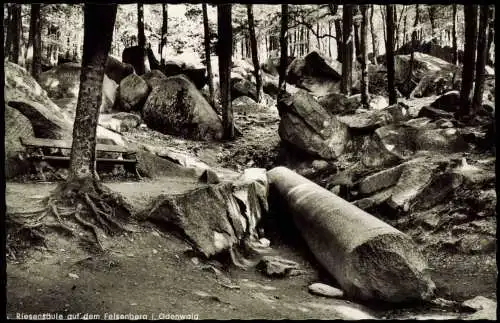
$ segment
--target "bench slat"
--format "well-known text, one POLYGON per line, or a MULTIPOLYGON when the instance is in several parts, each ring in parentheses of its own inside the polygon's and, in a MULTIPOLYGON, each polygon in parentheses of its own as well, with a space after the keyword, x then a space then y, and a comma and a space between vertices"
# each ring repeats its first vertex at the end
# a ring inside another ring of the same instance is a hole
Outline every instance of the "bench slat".
MULTIPOLYGON (((133 163, 137 163, 137 160, 133 159, 121 159, 101 158, 97 158, 96 161, 99 162, 113 163, 120 164, 133 163)), ((69 161, 71 157, 63 156, 40 156, 38 157, 42 160, 60 160, 69 161)))
MULTIPOLYGON (((72 142, 68 140, 59 140, 43 138, 35 138, 31 137, 31 138, 20 137, 21 143, 25 146, 42 147, 51 148, 72 149, 72 142)), ((97 144, 97 151, 110 152, 123 153, 127 153, 132 154, 136 151, 131 151, 124 147, 116 145, 97 144)))

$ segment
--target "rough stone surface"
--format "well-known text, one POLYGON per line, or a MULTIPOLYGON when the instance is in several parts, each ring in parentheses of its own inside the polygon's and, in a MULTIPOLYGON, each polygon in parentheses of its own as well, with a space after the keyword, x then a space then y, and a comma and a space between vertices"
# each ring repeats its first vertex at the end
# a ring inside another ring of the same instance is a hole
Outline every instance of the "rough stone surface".
POLYGON ((285 259, 279 256, 264 256, 261 260, 257 267, 264 275, 274 278, 281 278, 289 276, 294 269, 298 269, 299 265, 295 262, 285 259))
POLYGON ((221 121, 214 110, 203 96, 189 80, 182 76, 174 76, 161 81, 161 85, 157 86, 153 88, 143 108, 143 118, 149 128, 168 134, 179 135, 187 138, 194 139, 208 140, 213 139, 221 139, 223 134, 223 130, 221 121))
POLYGON ((447 119, 453 118, 453 113, 445 111, 435 107, 429 106, 425 106, 418 112, 418 117, 425 117, 430 118, 435 120, 441 118, 449 118, 447 119))
POLYGON ((343 291, 337 288, 321 283, 314 283, 310 285, 309 285, 308 289, 310 293, 317 295, 322 296, 333 298, 342 298, 344 295, 343 291))
POLYGON ((20 141, 19 137, 34 137, 34 133, 33 128, 29 120, 17 110, 9 106, 5 106, 4 116, 5 118, 5 152, 4 159, 5 163, 4 167, 5 173, 5 178, 8 179, 27 172, 30 166, 28 162, 19 158, 19 153, 25 150, 20 141))
POLYGON ((321 55, 314 51, 303 57, 297 58, 288 66, 286 79, 289 83, 314 93, 317 95, 324 95, 330 92, 336 92, 339 88, 339 83, 341 76, 321 55))
POLYGON ((348 136, 347 127, 337 120, 337 118, 329 113, 320 105, 306 92, 302 90, 292 96, 288 95, 283 97, 278 104, 281 120, 279 128, 279 134, 281 139, 306 152, 312 155, 318 156, 326 160, 336 159, 343 152, 348 136))
POLYGON ((410 237, 292 171, 284 167, 277 167, 267 172, 270 185, 281 200, 279 207, 285 208, 313 254, 319 262, 336 280, 347 296, 364 300, 379 300, 395 303, 426 299, 431 299, 435 290, 435 286, 431 279, 426 261, 410 237))
POLYGON ((355 112, 361 105, 361 95, 357 94, 358 95, 347 96, 341 93, 332 92, 320 97, 317 102, 321 105, 331 113, 335 115, 340 114, 350 114, 355 112))
POLYGON ((460 92, 458 91, 450 91, 442 95, 431 104, 431 108, 432 107, 448 112, 454 113, 454 112, 458 111, 460 100, 460 92))
POLYGON ((256 89, 256 85, 249 81, 245 79, 243 79, 238 81, 231 84, 232 85, 231 90, 231 98, 234 99, 239 98, 237 97, 245 96, 249 97, 255 101, 257 96, 256 89))
POLYGON ((463 308, 471 310, 475 310, 476 312, 466 317, 467 320, 497 320, 497 302, 488 298, 481 296, 477 296, 473 298, 468 300, 467 300, 462 303, 463 308))
POLYGON ((118 89, 118 106, 121 110, 125 112, 136 111, 141 111, 144 103, 149 93, 150 89, 146 81, 139 76, 135 74, 131 74, 122 80, 118 89))
POLYGON ((148 84, 151 89, 157 86, 157 85, 161 85, 163 83, 160 81, 167 79, 167 75, 166 77, 161 71, 155 69, 148 72, 140 76, 148 84))
POLYGON ((374 110, 366 112, 347 115, 341 116, 338 117, 339 121, 347 125, 349 129, 356 130, 361 130, 368 131, 373 130, 381 126, 389 124, 394 123, 400 122, 408 119, 408 113, 406 108, 400 104, 396 104, 385 108, 381 110, 374 110))
POLYGON ((390 187, 396 184, 400 177, 403 170, 406 166, 406 164, 400 164, 400 165, 390 168, 384 170, 371 175, 364 178, 360 181, 358 185, 358 189, 361 194, 368 195, 378 191, 385 188, 390 187))

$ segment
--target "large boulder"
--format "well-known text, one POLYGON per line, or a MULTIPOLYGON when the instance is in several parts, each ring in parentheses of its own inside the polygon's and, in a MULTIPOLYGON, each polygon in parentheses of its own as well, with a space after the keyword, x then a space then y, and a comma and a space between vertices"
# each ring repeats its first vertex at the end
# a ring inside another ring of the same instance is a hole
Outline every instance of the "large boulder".
MULTIPOLYGON (((280 57, 268 57, 266 61, 260 65, 263 71, 272 75, 273 76, 278 76, 279 74, 280 57)), ((287 67, 295 60, 295 57, 291 57, 289 56, 286 61, 287 67)))
POLYGON ((344 150, 348 135, 348 131, 347 127, 320 105, 313 97, 303 90, 299 90, 295 95, 284 95, 278 103, 278 107, 281 119, 279 127, 279 134, 281 139, 289 143, 293 146, 314 156, 318 156, 324 159, 329 160, 337 158, 344 150))
POLYGON ((448 153, 465 151, 468 147, 463 135, 457 128, 447 128, 441 129, 437 128, 436 124, 424 122, 429 119, 421 118, 421 122, 409 122, 402 124, 394 124, 381 127, 375 130, 373 134, 364 148, 361 160, 365 166, 370 167, 391 166, 412 157, 418 151, 431 151, 443 153, 448 153))
POLYGON ((149 93, 150 89, 146 81, 139 76, 135 74, 131 74, 122 80, 119 87, 118 92, 118 106, 121 110, 126 112, 133 111, 141 111, 144 103, 149 93))
POLYGON ((287 68, 286 80, 290 83, 307 90, 317 95, 325 95, 330 92, 338 92, 341 75, 322 57, 317 52, 313 51, 304 57, 296 58, 287 68))
POLYGON ((350 130, 359 131, 372 131, 378 127, 407 120, 409 116, 407 109, 403 104, 399 103, 380 110, 370 110, 365 112, 339 116, 337 120, 347 125, 350 130))
POLYGON ((431 102, 431 107, 432 107, 453 113, 457 111, 458 111, 459 106, 460 102, 460 92, 458 91, 450 91, 437 98, 432 104, 431 102))
POLYGON ((9 106, 5 106, 4 116, 5 118, 5 154, 4 158, 5 164, 4 171, 5 169, 5 178, 9 179, 28 171, 30 165, 26 161, 19 158, 19 153, 25 151, 20 141, 20 137, 33 137, 34 133, 33 128, 28 118, 26 117, 17 110, 9 106))
POLYGON ((414 64, 411 77, 410 76, 410 55, 395 55, 395 80, 397 84, 400 84, 399 89, 404 95, 411 93, 416 97, 421 97, 433 94, 440 94, 456 87, 451 83, 453 79, 453 75, 457 74, 461 70, 455 65, 447 62, 439 58, 426 54, 415 52, 414 57, 414 64))
POLYGON ((141 75, 151 70, 147 50, 138 46, 133 46, 124 49, 122 53, 122 62, 132 65, 136 74, 141 75))
POLYGON ((99 114, 99 125, 105 128, 119 133, 129 131, 132 129, 137 128, 142 122, 142 118, 136 114, 124 112, 120 112, 115 114, 99 114))
POLYGON ((221 121, 214 110, 199 91, 196 88, 186 77, 179 75, 162 80, 159 86, 153 88, 143 108, 143 118, 147 125, 152 129, 165 133, 183 136, 187 138, 205 140, 222 138, 223 130, 221 121))
POLYGON ((141 76, 151 89, 155 87, 160 84, 161 84, 161 81, 166 79, 168 77, 160 71, 155 69, 150 71, 146 73, 141 76))
POLYGON ((202 89, 207 82, 206 68, 196 68, 195 66, 189 65, 184 62, 170 60, 165 62, 165 64, 160 66, 160 69, 166 77, 174 76, 182 74, 186 76, 198 89, 202 89))
POLYGON ((256 101, 257 95, 256 85, 249 81, 245 79, 237 81, 231 84, 231 99, 235 99, 242 96, 246 96, 251 98, 256 101))
MULTIPOLYGON (((35 136, 40 138, 63 139, 71 139, 73 130, 73 120, 69 117, 48 97, 46 93, 25 69, 8 61, 5 65, 5 78, 4 97, 7 104, 20 112, 29 119, 33 127, 35 136)), ((98 126, 97 131, 98 142, 107 143, 114 143, 118 145, 125 145, 123 138, 119 135, 102 127, 98 126)))

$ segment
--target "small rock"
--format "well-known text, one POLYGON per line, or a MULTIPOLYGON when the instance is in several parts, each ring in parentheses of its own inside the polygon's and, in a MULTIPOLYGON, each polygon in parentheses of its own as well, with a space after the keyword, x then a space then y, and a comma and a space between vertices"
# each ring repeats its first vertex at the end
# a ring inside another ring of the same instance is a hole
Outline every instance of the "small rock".
POLYGON ((79 279, 79 276, 78 275, 73 273, 69 273, 68 276, 74 279, 79 279))
POLYGON ((155 249, 153 249, 152 252, 153 254, 157 254, 159 252, 155 249))
POLYGON ((322 283, 312 283, 308 288, 310 293, 317 295, 334 298, 342 298, 344 294, 342 290, 336 288, 322 283))
POLYGON ((324 160, 314 160, 312 163, 312 167, 317 170, 321 170, 326 168, 327 166, 328 168, 328 162, 324 160))
POLYGON ((476 311, 474 314, 469 315, 466 319, 473 320, 478 320, 482 319, 491 320, 497 320, 496 313, 497 303, 492 300, 482 296, 477 296, 477 297, 467 300, 462 303, 462 307, 465 309, 476 311))
POLYGON ((266 248, 270 246, 270 241, 266 238, 263 238, 259 239, 259 241, 262 247, 266 248))
POLYGON ((193 257, 192 259, 191 257, 191 262, 196 265, 198 265, 200 262, 198 258, 197 257, 193 257))
POLYGON ((217 184, 221 182, 217 174, 213 170, 209 169, 205 169, 199 179, 200 182, 208 184, 217 184))
POLYGON ((283 258, 278 256, 264 256, 257 266, 257 269, 261 270, 266 276, 273 277, 279 277, 281 278, 289 276, 292 269, 298 269, 298 263, 283 258))

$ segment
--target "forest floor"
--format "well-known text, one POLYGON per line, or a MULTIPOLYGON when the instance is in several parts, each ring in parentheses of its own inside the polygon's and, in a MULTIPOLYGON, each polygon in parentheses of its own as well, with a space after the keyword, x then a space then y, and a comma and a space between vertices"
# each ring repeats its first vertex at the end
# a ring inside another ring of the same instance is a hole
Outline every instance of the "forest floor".
MULTIPOLYGON (((9 258, 7 265, 7 314, 14 319, 17 313, 97 314, 102 319, 106 313, 148 315, 147 318, 169 318, 165 315, 197 315, 190 318, 209 319, 251 318, 274 319, 311 319, 414 318, 459 318, 460 314, 440 309, 424 308, 375 310, 346 300, 332 299, 311 295, 306 287, 313 282, 329 282, 302 248, 286 244, 279 236, 268 236, 273 252, 298 263, 304 271, 301 275, 280 279, 269 279, 254 269, 244 270, 215 261, 206 262, 196 257, 188 245, 174 236, 162 233, 147 224, 142 232, 130 233, 114 237, 112 250, 103 255, 90 255, 69 240, 60 239, 54 246, 32 248, 29 255, 16 259, 9 258)), ((155 146, 173 148, 193 155, 210 166, 227 167, 239 171, 249 167, 273 167, 280 139, 277 132, 279 117, 276 108, 261 108, 250 111, 235 110, 235 123, 242 135, 234 141, 224 143, 191 141, 140 128, 124 134, 129 138, 155 146)), ((495 254, 463 255, 427 249, 424 253, 428 258, 439 297, 457 301, 462 301, 480 295, 496 300, 496 286, 497 272, 495 254)), ((156 195, 162 192, 180 192, 202 185, 191 180, 164 178, 142 182, 115 182, 106 184, 112 189, 126 195, 136 196, 138 202, 142 196, 156 195)), ((8 182, 6 193, 8 212, 15 208, 27 208, 55 188, 56 183, 20 183, 8 182)), ((409 105, 426 104, 420 101, 409 105)))

